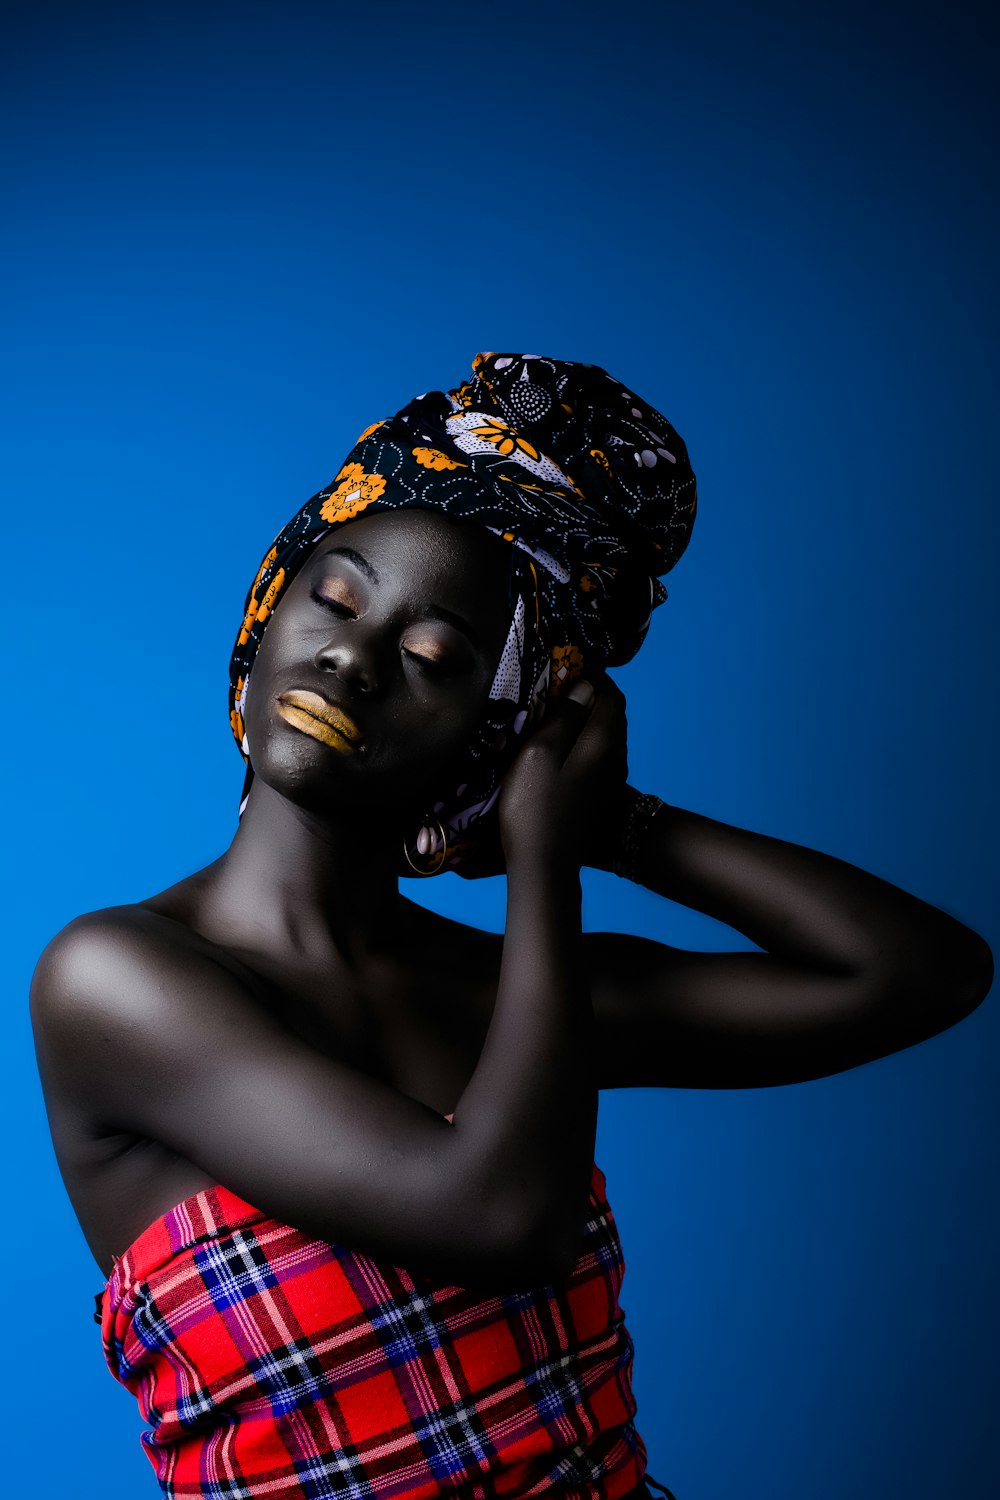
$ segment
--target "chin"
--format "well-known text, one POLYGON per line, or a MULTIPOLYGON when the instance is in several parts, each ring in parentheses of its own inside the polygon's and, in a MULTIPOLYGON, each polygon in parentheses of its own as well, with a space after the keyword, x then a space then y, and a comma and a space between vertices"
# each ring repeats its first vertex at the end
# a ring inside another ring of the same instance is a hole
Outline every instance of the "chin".
POLYGON ((279 795, 303 810, 336 821, 368 821, 378 811, 379 799, 369 796, 369 790, 352 777, 349 783, 342 777, 325 772, 318 774, 287 775, 275 777, 268 783, 279 795))
POLYGON ((355 756, 342 755, 318 745, 314 754, 309 747, 279 745, 272 740, 265 755, 250 757, 255 777, 280 796, 306 812, 340 821, 361 822, 373 828, 383 822, 402 830, 415 821, 429 803, 397 773, 389 777, 355 756))

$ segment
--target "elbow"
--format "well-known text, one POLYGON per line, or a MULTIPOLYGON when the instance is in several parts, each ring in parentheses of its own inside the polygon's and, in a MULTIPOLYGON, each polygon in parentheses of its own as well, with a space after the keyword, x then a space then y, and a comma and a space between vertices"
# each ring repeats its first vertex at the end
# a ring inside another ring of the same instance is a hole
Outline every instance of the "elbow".
POLYGON ((557 1285, 566 1281, 572 1274, 580 1255, 582 1240, 571 1244, 564 1235, 558 1238, 540 1233, 521 1240, 515 1245, 506 1248, 501 1258, 504 1279, 510 1287, 532 1287, 557 1285))
POLYGON ((581 1257, 584 1243, 584 1229, 581 1225, 578 1231, 568 1237, 564 1234, 557 1240, 550 1244, 548 1251, 549 1274, 548 1284, 557 1284, 567 1281, 572 1275, 581 1257))
POLYGON ((589 1211, 589 1184, 587 1202, 581 1207, 578 1203, 576 1212, 569 1212, 566 1203, 547 1205, 527 1227, 520 1240, 520 1253, 524 1263, 531 1271, 537 1284, 555 1284, 566 1281, 572 1274, 582 1254, 589 1211))
POLYGON ((975 932, 957 923, 947 937, 928 947, 905 967, 901 965, 877 987, 894 1008, 902 1008, 911 1018, 916 1011, 921 1017, 924 1034, 930 1036, 946 1029, 967 1017, 985 1000, 991 989, 994 977, 994 958, 989 945, 975 932))
POLYGON ((530 1287, 557 1284, 569 1279, 582 1253, 585 1223, 571 1224, 554 1220, 551 1212, 532 1215, 521 1213, 508 1213, 503 1216, 494 1247, 494 1258, 497 1274, 507 1287, 530 1287))
POLYGON ((963 926, 951 947, 937 957, 937 962, 930 966, 930 976, 940 1004, 955 1021, 962 1019, 976 1009, 989 994, 994 978, 994 961, 992 951, 984 939, 972 930, 963 926))
POLYGON ((429 1279, 435 1286, 454 1285, 483 1297, 500 1296, 558 1283, 569 1275, 576 1261, 569 1260, 564 1243, 554 1243, 547 1235, 518 1232, 512 1223, 494 1233, 482 1233, 482 1224, 474 1242, 461 1241, 457 1226, 446 1247, 438 1244, 421 1255, 409 1254, 396 1260, 416 1276, 429 1279))
POLYGON ((988 942, 970 929, 965 929, 969 936, 964 959, 962 1000, 964 1005, 963 1015, 971 1013, 984 1001, 992 988, 995 972, 994 957, 988 942))
POLYGON ((566 1279, 571 1272, 576 1260, 570 1262, 562 1246, 554 1246, 539 1238, 526 1237, 517 1239, 505 1238, 501 1244, 492 1243, 488 1250, 480 1250, 452 1267, 454 1284, 483 1296, 501 1296, 516 1292, 557 1284, 566 1279))

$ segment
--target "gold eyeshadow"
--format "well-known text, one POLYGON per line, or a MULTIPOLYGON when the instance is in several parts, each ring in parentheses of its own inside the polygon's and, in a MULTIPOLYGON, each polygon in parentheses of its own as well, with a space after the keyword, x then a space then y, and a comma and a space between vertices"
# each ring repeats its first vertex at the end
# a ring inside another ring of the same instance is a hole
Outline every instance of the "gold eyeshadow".
POLYGON ((317 586, 317 592, 324 598, 353 610, 357 610, 358 606, 350 591, 343 581, 334 577, 326 577, 321 580, 317 586))
MULTIPOLYGON (((407 639, 403 641, 404 649, 427 664, 457 671, 462 665, 461 652, 458 656, 443 643, 430 638, 418 638, 414 643, 407 639)), ((314 595, 320 602, 358 613, 361 607, 345 580, 334 574, 322 574, 313 589, 314 595)))
POLYGON ((406 649, 436 662, 447 662, 450 654, 436 642, 419 640, 414 643, 408 640, 405 643, 406 649))

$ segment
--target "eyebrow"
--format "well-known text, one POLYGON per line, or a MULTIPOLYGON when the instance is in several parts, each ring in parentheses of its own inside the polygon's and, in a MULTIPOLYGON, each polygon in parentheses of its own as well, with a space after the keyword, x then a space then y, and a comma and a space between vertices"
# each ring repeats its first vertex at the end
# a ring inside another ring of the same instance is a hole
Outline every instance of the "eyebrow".
MULTIPOLYGON (((479 635, 468 621, 458 614, 439 605, 429 604, 423 608, 422 614, 452 625, 464 633, 474 646, 481 651, 482 645, 479 635)), ((380 580, 377 572, 365 556, 350 546, 342 545, 328 549, 322 556, 326 557, 335 555, 344 557, 358 568, 373 584, 378 585, 380 580)))
POLYGON ((379 576, 368 560, 360 553, 351 547, 344 545, 331 548, 322 555, 325 556, 339 555, 345 557, 361 570, 370 581, 377 585, 380 581, 379 576))
POLYGON ((481 643, 478 635, 469 622, 459 615, 441 606, 431 604, 424 607, 423 613, 431 617, 450 624, 466 635, 469 640, 477 649, 481 649, 481 643))

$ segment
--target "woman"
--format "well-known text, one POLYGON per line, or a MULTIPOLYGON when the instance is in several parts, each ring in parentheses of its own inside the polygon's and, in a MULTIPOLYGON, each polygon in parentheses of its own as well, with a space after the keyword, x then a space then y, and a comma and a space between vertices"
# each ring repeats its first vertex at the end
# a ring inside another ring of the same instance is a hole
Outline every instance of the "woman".
POLYGON ((944 913, 841 860, 664 804, 628 786, 624 700, 603 669, 634 656, 692 530, 696 490, 683 442, 660 414, 596 366, 490 353, 456 391, 428 393, 363 433, 338 474, 283 529, 256 576, 232 659, 231 725, 248 765, 239 829, 217 862, 150 900, 78 918, 48 946, 35 975, 31 1008, 54 1143, 72 1202, 107 1283, 97 1300, 106 1360, 153 1424, 142 1438, 165 1495, 649 1496, 630 1380, 632 1347, 618 1300, 624 1261, 594 1150, 598 1090, 626 1086, 748 1087, 820 1077, 915 1044, 965 1017, 989 990, 993 958, 980 937, 944 913), (619 873, 740 929, 764 952, 692 953, 623 934, 581 932, 579 867, 588 862, 619 873), (507 873, 507 928, 502 938, 436 916, 399 895, 399 873, 507 873))

